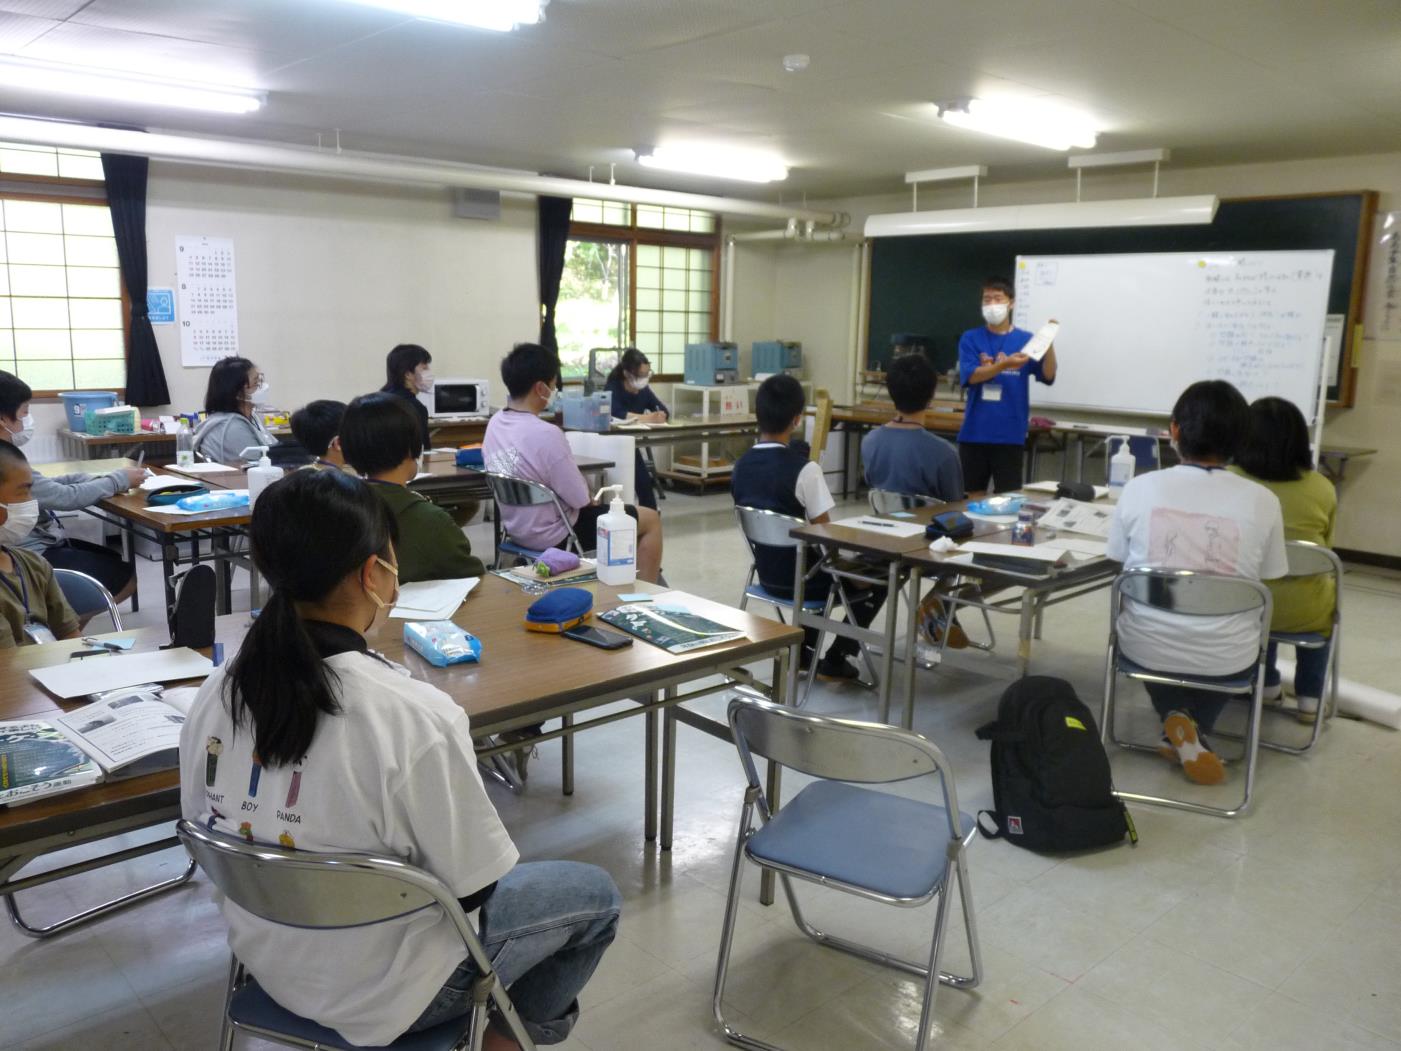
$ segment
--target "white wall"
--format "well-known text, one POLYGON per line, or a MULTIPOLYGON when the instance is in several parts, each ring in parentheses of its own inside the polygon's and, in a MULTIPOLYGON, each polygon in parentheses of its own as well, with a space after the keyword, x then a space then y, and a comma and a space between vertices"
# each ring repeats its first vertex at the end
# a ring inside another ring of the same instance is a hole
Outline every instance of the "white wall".
MULTIPOLYGON (((1325 429, 1326 442, 1379 449, 1378 455, 1353 461, 1341 489, 1337 546, 1401 557, 1401 341, 1365 340, 1362 347, 1355 407, 1330 410, 1325 429)), ((1401 210, 1401 152, 1354 157, 1162 171, 1161 195, 1212 193, 1225 197, 1306 194, 1370 189, 1380 191, 1380 210, 1401 210)), ((850 273, 826 258, 824 249, 787 246, 773 249, 777 269, 772 317, 779 327, 812 318, 813 340, 828 335, 844 339, 850 323, 850 273)), ((996 182, 995 175, 981 185, 980 204, 989 205, 1074 200, 1074 178, 1018 183, 996 182)), ((859 231, 867 214, 910 210, 910 195, 903 192, 883 196, 854 198, 812 204, 852 213, 852 228, 859 231)), ((1151 185, 1146 174, 1087 175, 1084 196, 1086 200, 1145 195, 1151 185)), ((941 189, 921 188, 920 209, 969 207, 971 187, 960 186, 941 189)), ((818 369, 835 369, 838 356, 824 346, 818 369)), ((856 366, 848 352, 847 375, 856 366)), ((745 328, 737 318, 737 332, 745 328)))

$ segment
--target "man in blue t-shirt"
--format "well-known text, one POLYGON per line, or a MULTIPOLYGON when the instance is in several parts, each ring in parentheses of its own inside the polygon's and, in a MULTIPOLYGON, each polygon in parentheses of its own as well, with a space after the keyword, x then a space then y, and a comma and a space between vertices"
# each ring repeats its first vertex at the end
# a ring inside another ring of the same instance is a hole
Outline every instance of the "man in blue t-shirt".
POLYGON ((1037 362, 1022 352, 1033 333, 1012 327, 1014 291, 1009 281, 991 277, 982 284, 982 312, 986 326, 964 332, 959 343, 960 382, 967 390, 965 417, 958 439, 965 486, 969 492, 988 491, 990 481, 1000 494, 1016 490, 1022 485, 1022 462, 1029 421, 1029 386, 1031 376, 1048 385, 1054 382, 1057 367, 1054 346, 1037 362))

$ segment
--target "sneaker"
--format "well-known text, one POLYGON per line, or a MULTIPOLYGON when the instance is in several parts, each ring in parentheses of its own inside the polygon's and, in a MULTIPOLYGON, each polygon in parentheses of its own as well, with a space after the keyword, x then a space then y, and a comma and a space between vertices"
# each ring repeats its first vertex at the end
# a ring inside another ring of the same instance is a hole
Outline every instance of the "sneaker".
MULTIPOLYGON (((523 748, 515 751, 512 755, 517 776, 523 784, 528 778, 528 762, 536 753, 536 748, 523 748)), ((539 730, 539 726, 534 726, 505 731, 497 735, 500 742, 506 744, 528 739, 535 736, 539 730)))
POLYGON ((1169 743, 1189 780, 1201 785, 1217 785, 1225 780, 1224 764, 1220 758, 1208 748, 1193 718, 1181 712, 1173 711, 1164 719, 1164 733, 1169 743))
POLYGON ((948 619, 943 603, 935 596, 931 595, 921 603, 919 624, 921 632, 929 644, 933 646, 939 645, 947 626, 949 633, 947 646, 956 649, 966 648, 969 644, 968 637, 955 617, 951 625, 947 625, 948 619))
POLYGON ((1297 718, 1300 723, 1311 724, 1317 721, 1320 704, 1319 698, 1300 695, 1297 699, 1297 718))
POLYGON ((818 661, 816 671, 817 678, 826 681, 857 681, 860 676, 859 669, 847 657, 839 655, 835 656, 829 654, 818 661))
POLYGON ((1282 682, 1278 682, 1272 685, 1266 684, 1263 689, 1263 703, 1268 706, 1280 706, 1283 696, 1283 687, 1282 682))

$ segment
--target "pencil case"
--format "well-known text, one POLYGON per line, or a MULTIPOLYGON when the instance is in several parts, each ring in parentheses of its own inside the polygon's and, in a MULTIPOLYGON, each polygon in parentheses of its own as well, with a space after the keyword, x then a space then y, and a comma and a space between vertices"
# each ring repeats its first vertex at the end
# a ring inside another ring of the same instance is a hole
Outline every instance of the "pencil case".
POLYGON ((530 605, 526 612, 525 625, 527 630, 549 633, 559 633, 581 624, 590 617, 593 601, 593 595, 585 589, 574 587, 561 587, 540 597, 530 605))
POLYGON ((197 495, 189 495, 175 501, 175 506, 182 510, 194 512, 202 512, 226 510, 249 506, 250 502, 248 490, 221 490, 216 492, 207 492, 197 495))
POLYGON ((955 540, 966 539, 974 534, 974 522, 961 512, 951 511, 935 515, 926 527, 925 536, 930 539, 945 537, 955 540))
POLYGON ((451 621, 444 621, 406 622, 404 629, 404 640, 406 645, 436 667, 443 667, 463 663, 474 663, 480 661, 481 641, 451 621))
POLYGON ((542 552, 534 567, 537 576, 547 578, 577 569, 581 563, 578 556, 572 552, 552 547, 542 552))
POLYGON ((165 506, 177 503, 183 499, 205 495, 209 494, 209 489, 203 485, 191 483, 171 486, 151 492, 147 500, 148 506, 165 506))

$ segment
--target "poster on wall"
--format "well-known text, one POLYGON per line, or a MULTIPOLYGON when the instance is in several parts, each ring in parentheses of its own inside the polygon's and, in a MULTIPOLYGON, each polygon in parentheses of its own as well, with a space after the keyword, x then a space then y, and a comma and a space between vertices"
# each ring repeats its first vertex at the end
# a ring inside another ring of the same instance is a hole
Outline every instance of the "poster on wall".
POLYGON ((177 290, 182 365, 186 367, 209 367, 222 358, 238 353, 234 247, 232 239, 197 236, 178 236, 176 240, 177 290))
POLYGON ((1393 211, 1377 215, 1374 239, 1371 247, 1364 317, 1364 334, 1369 339, 1401 340, 1401 212, 1393 211))
POLYGON ((175 293, 173 288, 147 288, 147 303, 148 319, 152 325, 169 325, 175 323, 175 293))

